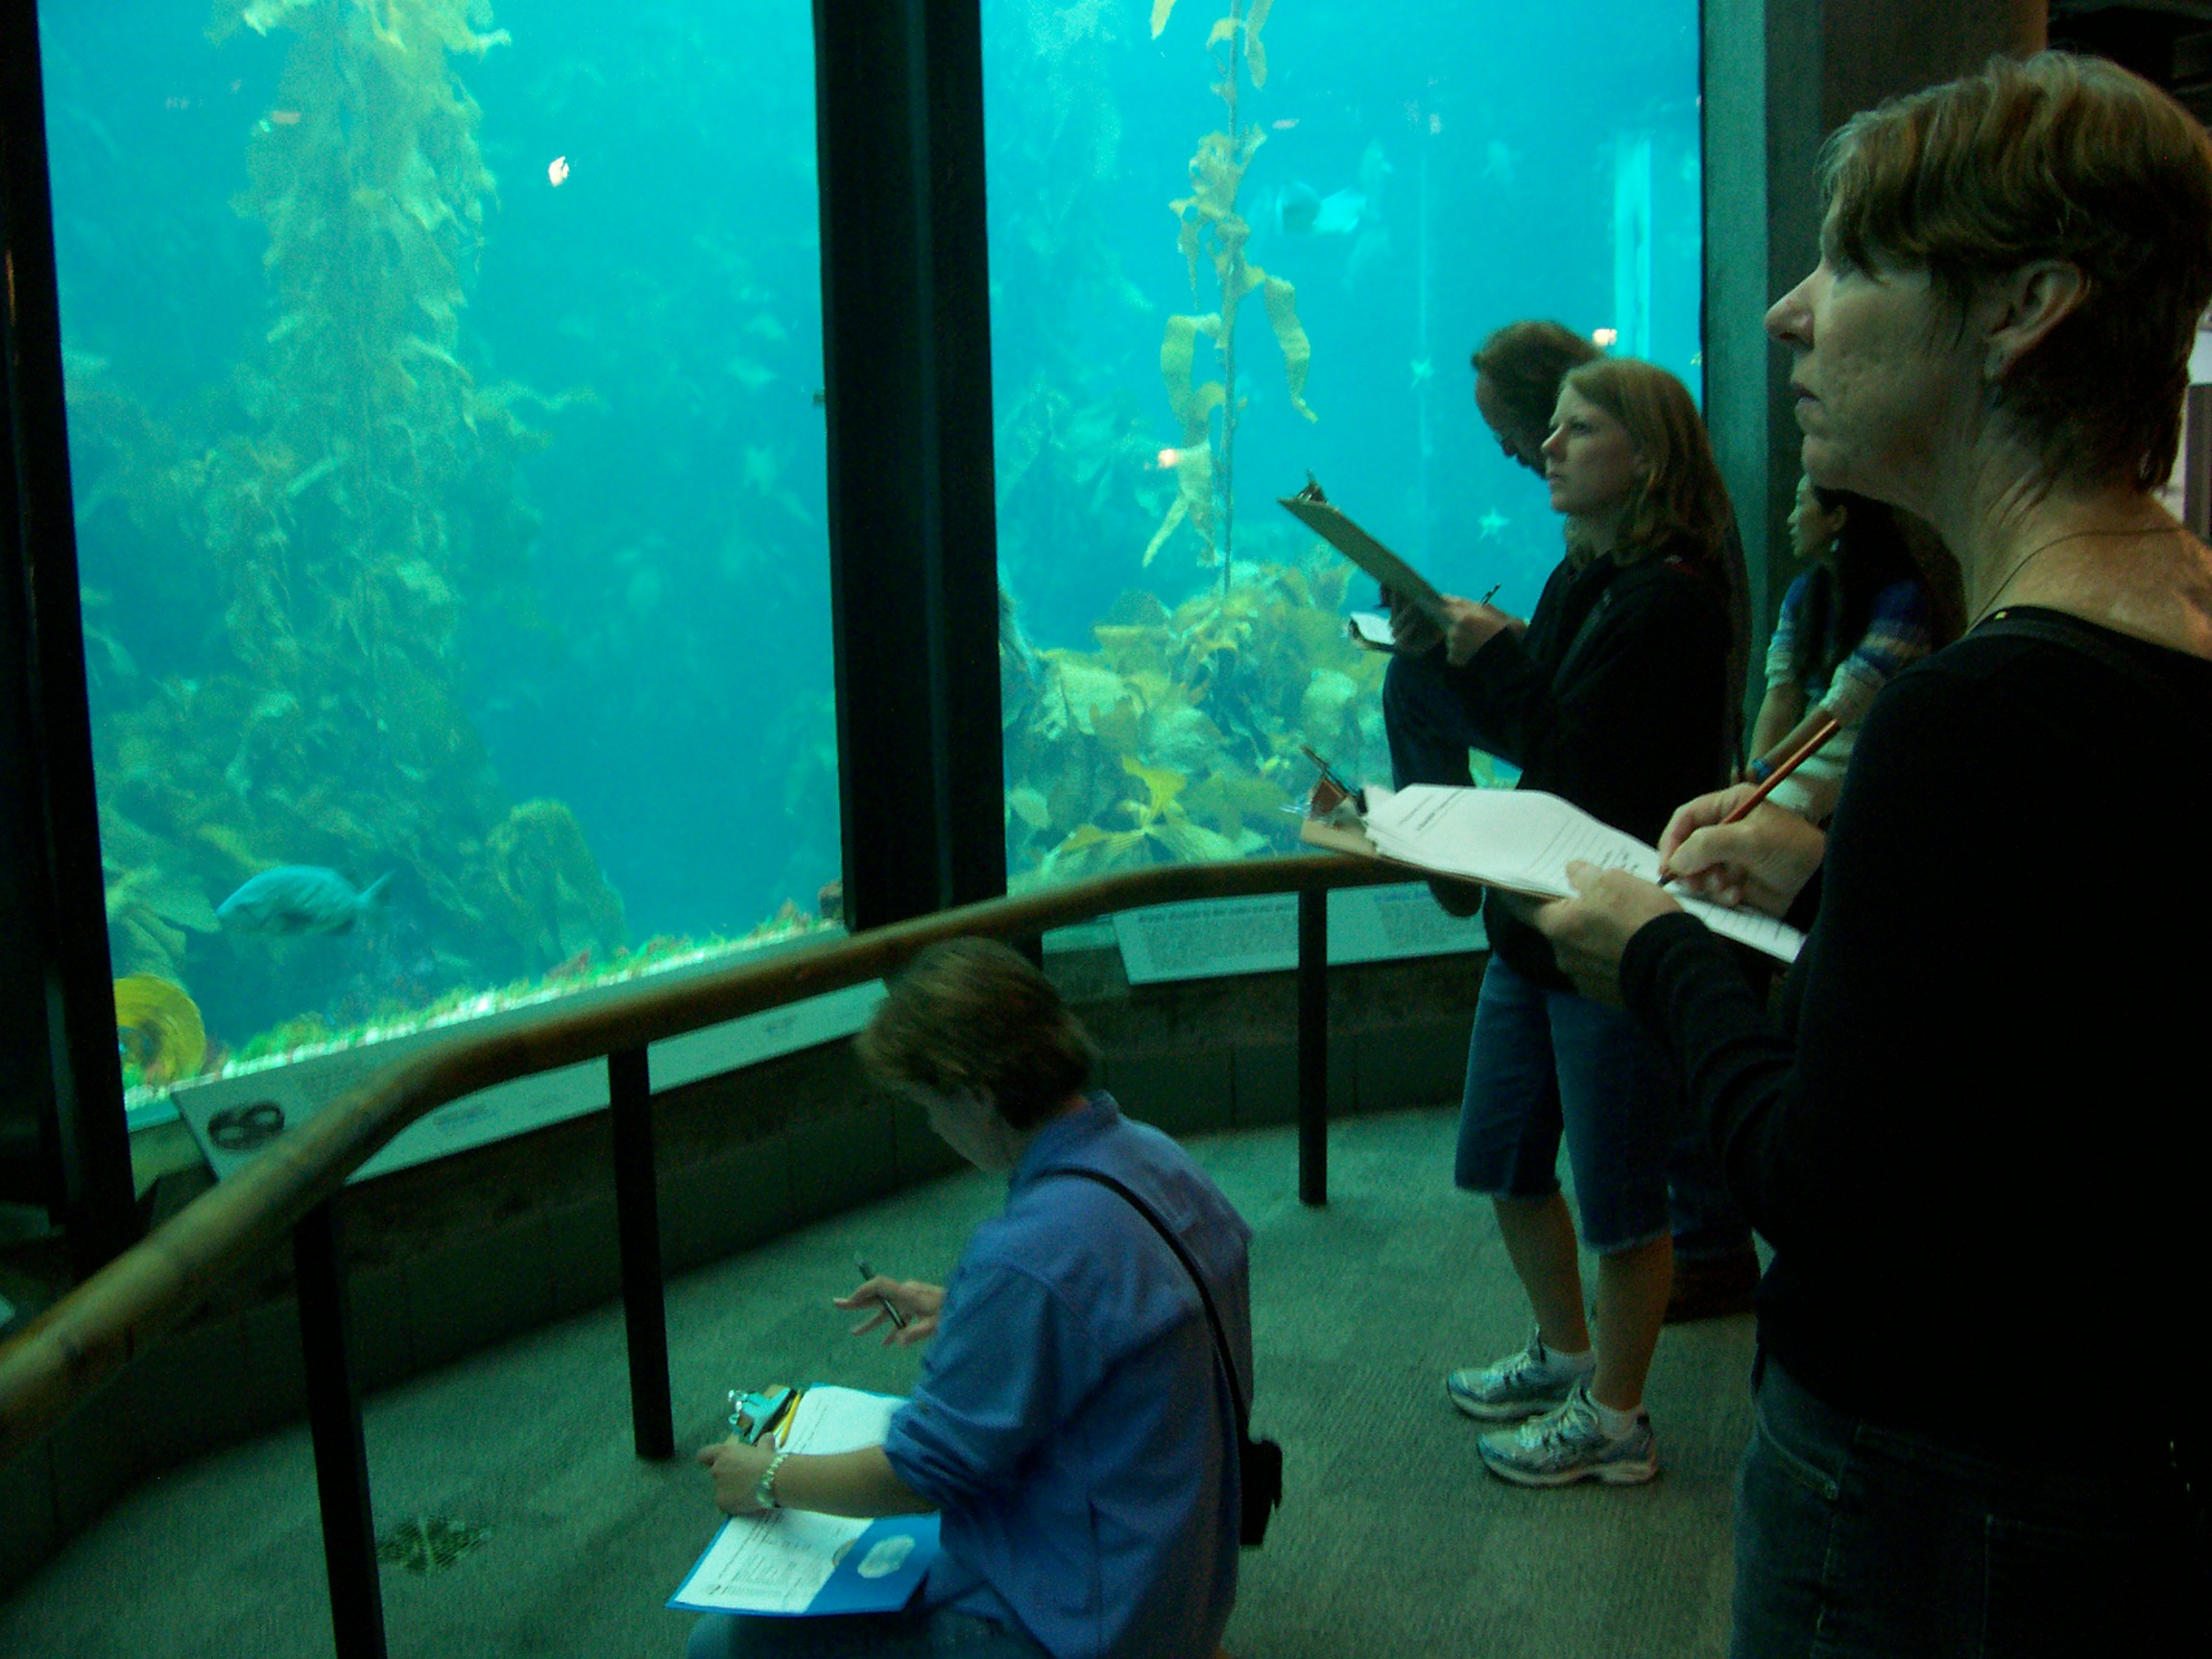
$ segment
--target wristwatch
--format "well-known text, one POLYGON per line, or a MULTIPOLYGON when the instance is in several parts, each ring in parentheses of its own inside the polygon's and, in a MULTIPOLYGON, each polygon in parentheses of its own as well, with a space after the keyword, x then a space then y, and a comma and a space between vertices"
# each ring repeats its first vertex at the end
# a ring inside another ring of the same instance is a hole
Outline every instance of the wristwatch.
POLYGON ((791 1454, 788 1450, 778 1452, 767 1463, 757 1482, 752 1495, 756 1505, 762 1510, 781 1508, 775 1492, 775 1480, 781 1466, 791 1454))

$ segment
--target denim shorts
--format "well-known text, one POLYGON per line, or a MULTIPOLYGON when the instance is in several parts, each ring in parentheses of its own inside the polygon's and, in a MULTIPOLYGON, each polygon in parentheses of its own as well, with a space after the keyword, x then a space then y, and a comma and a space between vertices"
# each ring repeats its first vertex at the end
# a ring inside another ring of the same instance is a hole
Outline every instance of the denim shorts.
POLYGON ((1659 1046, 1627 1013, 1570 992, 1548 991, 1493 953, 1484 971, 1474 1022, 1455 1170, 1456 1186, 1495 1197, 1538 1200, 1559 1190, 1558 1155, 1563 1138, 1574 1177, 1583 1243, 1599 1256, 1635 1248, 1671 1233, 1667 1168, 1671 1147, 1687 1118, 1684 1098, 1673 1066, 1659 1046))

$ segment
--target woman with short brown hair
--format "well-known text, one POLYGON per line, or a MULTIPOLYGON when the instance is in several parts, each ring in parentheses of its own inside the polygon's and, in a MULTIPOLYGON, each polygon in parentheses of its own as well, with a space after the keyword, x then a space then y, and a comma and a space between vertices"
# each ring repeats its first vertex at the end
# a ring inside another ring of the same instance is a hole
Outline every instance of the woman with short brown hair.
POLYGON ((1617 991, 1682 1066, 1745 1208, 1776 1251, 1761 1290, 1756 1424, 1738 1489, 1734 1653, 1744 1659, 1785 1655, 2154 1654, 2202 1650, 2205 1424, 2193 1368, 2174 1362, 2202 1304, 2203 1185, 2212 1151, 2202 1102, 2202 977, 2166 965, 2212 935, 2212 887, 2200 878, 2212 746, 2212 554, 2150 494, 2172 468, 2196 320, 2212 298, 2212 143, 2172 100, 2109 63, 2045 53, 1858 115, 1830 144, 1821 263, 1768 313, 1769 331, 1791 349, 1807 474, 1920 515, 1960 565, 1967 634, 1890 681, 1872 705, 1829 833, 1769 805, 1730 826, 1743 787, 1692 801, 1660 841, 1672 868, 1707 893, 1811 925, 1771 1026, 1720 943, 1660 889, 1615 873, 1576 872, 1580 897, 1543 908, 1538 923, 1584 989, 1617 991))

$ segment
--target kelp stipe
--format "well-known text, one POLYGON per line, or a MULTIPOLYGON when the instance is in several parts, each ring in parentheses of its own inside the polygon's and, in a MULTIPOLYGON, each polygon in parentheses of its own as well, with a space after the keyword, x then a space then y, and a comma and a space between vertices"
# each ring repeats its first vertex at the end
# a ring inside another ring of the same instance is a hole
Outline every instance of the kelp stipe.
MULTIPOLYGON (((1204 543, 1206 560, 1221 564, 1224 599, 1233 586, 1236 437, 1243 400, 1237 397, 1237 316, 1241 300, 1258 291, 1283 354, 1291 404, 1309 421, 1318 419, 1303 397, 1310 360, 1310 343, 1297 315, 1295 287, 1244 257, 1251 228, 1238 210, 1238 198, 1250 160, 1266 136, 1260 127, 1242 122, 1239 106, 1240 81, 1248 73, 1254 89, 1265 87, 1268 61, 1261 34, 1274 0, 1230 0, 1228 13, 1214 22, 1206 43, 1219 76, 1212 89, 1225 102, 1225 130, 1205 134, 1190 162, 1190 193, 1168 204, 1178 220, 1178 244, 1189 265, 1193 298, 1198 296, 1202 261, 1211 267, 1218 289, 1218 308, 1208 314, 1170 316, 1166 325, 1161 351, 1162 376, 1184 440, 1171 460, 1179 489, 1143 556, 1147 565, 1179 526, 1188 525, 1204 543), (1212 341, 1221 370, 1219 380, 1197 381, 1196 355, 1199 337, 1212 341)), ((1155 0, 1150 27, 1156 39, 1167 24, 1175 0, 1155 0)))
MULTIPOLYGON (((240 28, 292 35, 272 119, 252 125, 236 212, 263 224, 273 311, 260 349, 231 372, 229 398, 209 400, 173 431, 98 375, 71 410, 106 471, 93 486, 153 554, 205 572, 222 602, 218 661, 148 685, 96 727, 116 968, 181 979, 216 957, 208 902, 270 865, 307 861, 368 877, 402 869, 411 942, 410 992, 543 970, 590 941, 610 952, 624 937, 620 903, 548 803, 511 809, 461 699, 461 618, 526 569, 537 520, 517 492, 517 463, 550 441, 522 416, 561 405, 517 385, 481 383, 464 360, 459 325, 495 186, 477 147, 478 111, 448 56, 477 57, 506 40, 470 25, 484 7, 467 0, 227 0, 208 30, 218 43, 240 28)), ((230 968, 271 991, 295 983, 314 947, 275 940, 230 955, 230 968)))

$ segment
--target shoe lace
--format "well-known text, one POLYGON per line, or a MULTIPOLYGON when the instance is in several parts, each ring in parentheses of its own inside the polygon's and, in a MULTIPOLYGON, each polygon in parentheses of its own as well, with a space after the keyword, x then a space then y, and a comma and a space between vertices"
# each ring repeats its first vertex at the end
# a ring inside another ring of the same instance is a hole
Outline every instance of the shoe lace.
POLYGON ((1577 1386, 1559 1406, 1530 1426, 1539 1444, 1548 1451, 1605 1440, 1605 1436, 1592 1403, 1584 1388, 1577 1386))

